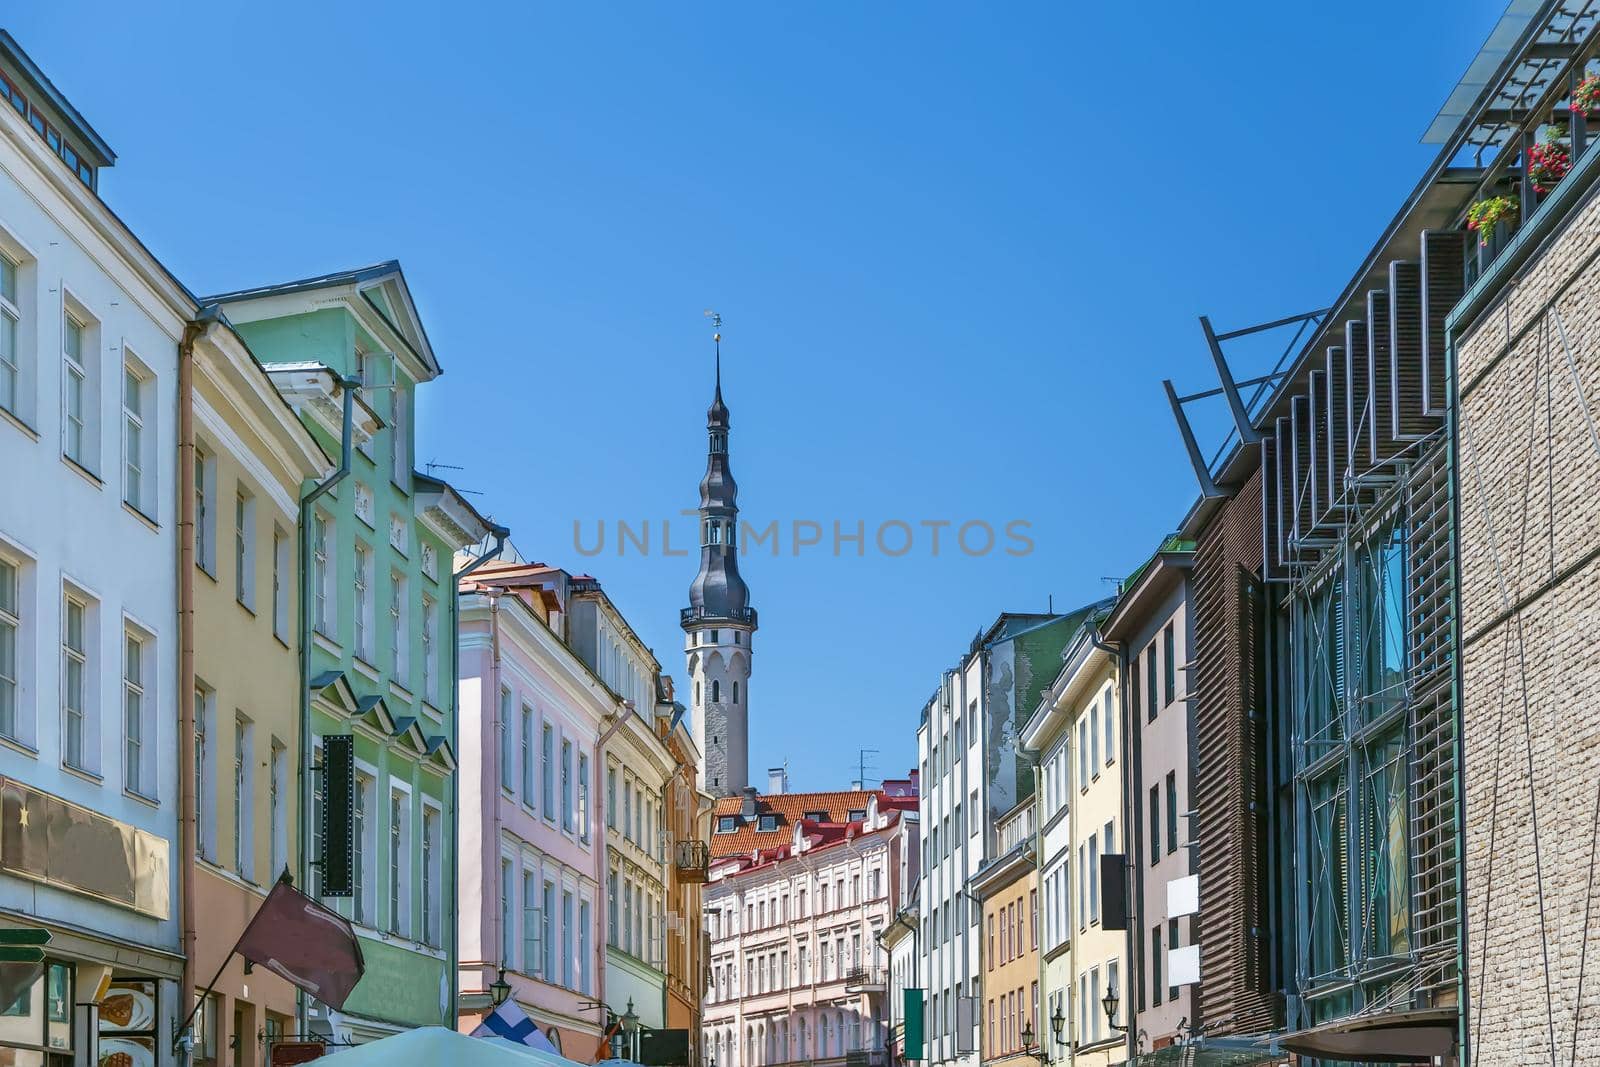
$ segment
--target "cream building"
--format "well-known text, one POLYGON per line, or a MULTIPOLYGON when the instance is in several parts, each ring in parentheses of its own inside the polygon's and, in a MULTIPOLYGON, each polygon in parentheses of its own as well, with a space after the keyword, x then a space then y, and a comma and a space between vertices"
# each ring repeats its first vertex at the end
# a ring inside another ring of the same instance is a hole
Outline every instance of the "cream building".
MULTIPOLYGON (((184 579, 192 583, 195 614, 195 763, 197 852, 193 874, 196 922, 195 967, 197 987, 211 979, 278 876, 293 864, 298 844, 298 697, 299 663, 297 517, 302 484, 328 474, 334 465, 287 405, 245 344, 225 321, 212 317, 194 343, 191 388, 195 451, 183 485, 195 498, 195 567, 184 579)), ((246 976, 241 959, 233 958, 204 1004, 195 1033, 194 1063, 228 1062, 243 1067, 264 1064, 272 1040, 295 1031, 295 987, 262 967, 246 976)))
POLYGON ((1050 1018, 1059 1008, 1066 1020, 1058 1041, 1046 1026, 1038 1039, 1053 1059, 1069 1059, 1075 1064, 1101 1065, 1126 1061, 1126 1035, 1112 1026, 1127 1024, 1126 931, 1104 929, 1108 906, 1125 908, 1127 903, 1102 901, 1100 875, 1102 856, 1123 856, 1122 760, 1116 659, 1097 642, 1102 611, 1091 615, 1066 645, 1063 667, 1023 730, 1023 745, 1040 754, 1040 879, 1043 926, 1043 1017, 1050 1018), (1114 990, 1119 1002, 1116 1019, 1108 1020, 1101 1004, 1108 990, 1114 990))

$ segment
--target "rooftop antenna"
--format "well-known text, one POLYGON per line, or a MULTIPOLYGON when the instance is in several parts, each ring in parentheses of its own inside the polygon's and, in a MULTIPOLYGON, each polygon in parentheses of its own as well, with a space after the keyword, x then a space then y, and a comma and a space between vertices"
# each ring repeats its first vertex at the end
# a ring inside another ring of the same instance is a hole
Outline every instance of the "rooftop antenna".
POLYGON ((1047 594, 1047 614, 1054 615, 1053 606, 1053 594, 1047 594))

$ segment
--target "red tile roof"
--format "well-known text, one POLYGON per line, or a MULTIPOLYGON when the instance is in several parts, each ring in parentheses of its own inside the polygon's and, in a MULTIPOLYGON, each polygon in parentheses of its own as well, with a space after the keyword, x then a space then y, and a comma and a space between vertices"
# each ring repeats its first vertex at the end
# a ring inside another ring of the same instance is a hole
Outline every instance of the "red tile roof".
MULTIPOLYGON (((747 820, 741 817, 735 832, 716 833, 721 816, 740 816, 744 798, 738 795, 719 798, 714 809, 710 847, 712 860, 732 856, 748 856, 754 849, 773 850, 792 846, 794 825, 804 819, 807 813, 822 813, 821 820, 807 820, 808 833, 822 835, 824 840, 845 838, 852 811, 865 811, 872 797, 877 796, 880 810, 907 810, 906 798, 886 796, 879 790, 861 790, 765 795, 756 796, 756 816, 747 820), (764 814, 777 815, 776 829, 759 831, 759 817, 764 814)), ((915 809, 916 797, 909 797, 909 809, 915 809)), ((854 825, 856 835, 862 831, 858 820, 854 825)))

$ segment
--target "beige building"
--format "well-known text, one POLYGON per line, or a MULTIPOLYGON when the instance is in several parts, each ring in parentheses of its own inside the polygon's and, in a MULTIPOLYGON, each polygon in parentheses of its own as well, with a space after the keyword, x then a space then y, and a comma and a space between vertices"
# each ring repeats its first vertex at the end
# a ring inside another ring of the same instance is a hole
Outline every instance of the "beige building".
MULTIPOLYGON (((297 520, 302 485, 330 473, 333 465, 285 402, 240 337, 223 321, 212 321, 194 344, 191 383, 195 451, 182 488, 195 500, 195 567, 181 579, 193 583, 195 663, 194 707, 196 850, 192 880, 197 923, 194 972, 197 992, 212 978, 277 877, 296 863, 300 752, 298 729, 299 646, 297 520)), ((245 975, 240 958, 230 960, 196 1020, 194 1064, 264 1065, 267 1047, 276 1037, 295 1032, 296 989, 263 967, 245 975)))
POLYGON ((1023 729, 1023 745, 1039 754, 1040 885, 1043 922, 1043 1018, 1050 1018, 1059 1010, 1066 1019, 1059 1040, 1051 1031, 1045 1050, 1052 1059, 1070 1058, 1074 1064, 1102 1065, 1126 1060, 1126 1035, 1112 1026, 1127 1024, 1127 931, 1104 929, 1108 904, 1115 911, 1127 904, 1102 900, 1100 872, 1103 856, 1124 857, 1121 735, 1116 658, 1102 646, 1096 629, 1105 612, 1097 610, 1079 627, 1063 653, 1064 666, 1023 729), (1110 989, 1120 1004, 1115 1019, 1108 1019, 1101 1003, 1110 989))
POLYGON ((1040 1017, 1040 985, 1037 874, 1035 859, 1035 797, 1030 796, 996 822, 997 853, 969 883, 969 891, 982 907, 981 969, 981 1062, 988 1067, 1034 1067, 1049 1024, 1040 1017))

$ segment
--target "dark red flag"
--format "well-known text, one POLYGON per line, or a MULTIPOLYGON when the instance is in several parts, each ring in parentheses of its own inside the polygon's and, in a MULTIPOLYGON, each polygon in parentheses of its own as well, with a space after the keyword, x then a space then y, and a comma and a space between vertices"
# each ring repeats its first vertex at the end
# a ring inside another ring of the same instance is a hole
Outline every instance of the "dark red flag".
POLYGON ((276 973, 310 995, 339 1010, 364 973, 364 961, 358 940, 349 922, 283 881, 276 882, 239 940, 235 951, 245 958, 276 973))

